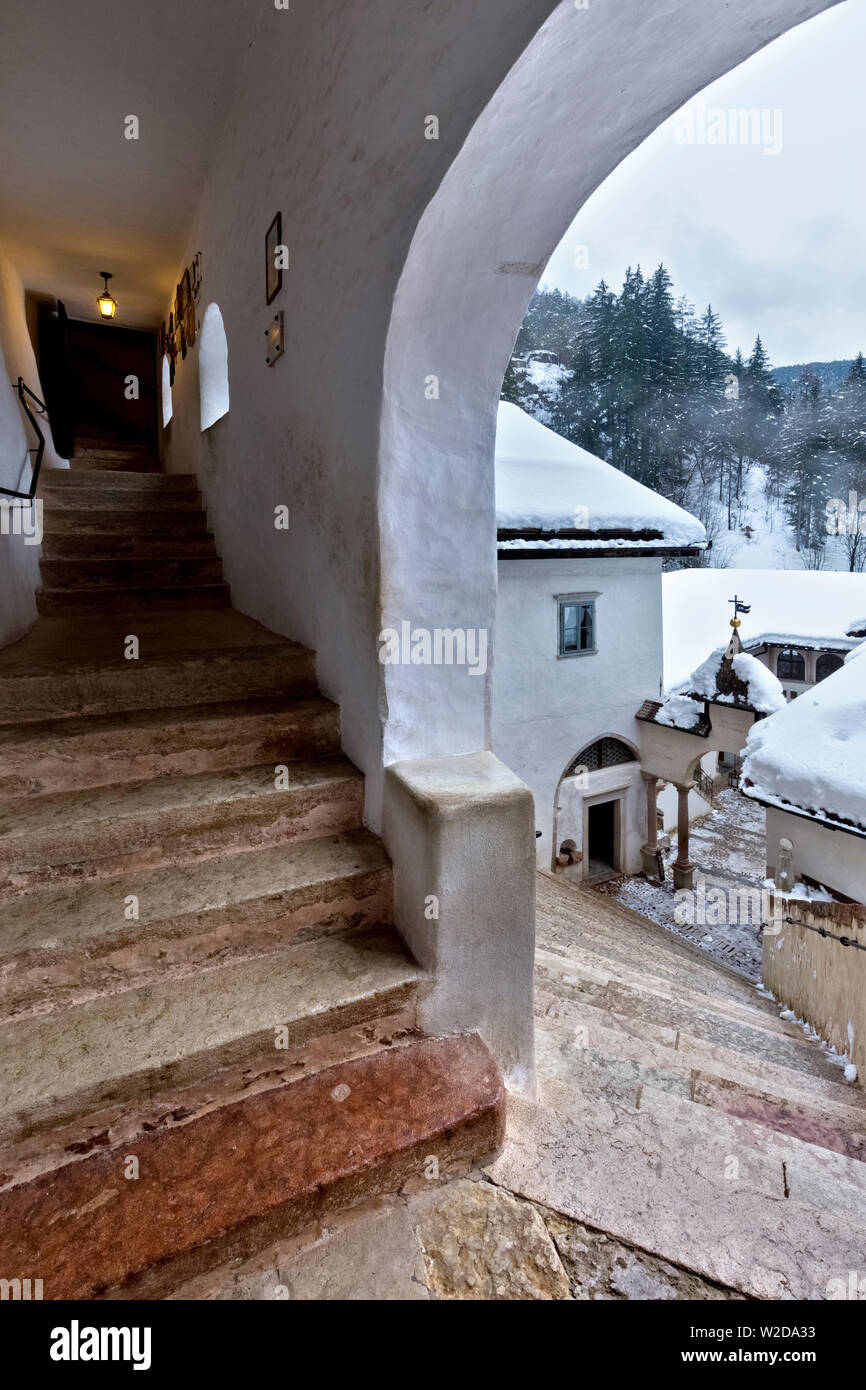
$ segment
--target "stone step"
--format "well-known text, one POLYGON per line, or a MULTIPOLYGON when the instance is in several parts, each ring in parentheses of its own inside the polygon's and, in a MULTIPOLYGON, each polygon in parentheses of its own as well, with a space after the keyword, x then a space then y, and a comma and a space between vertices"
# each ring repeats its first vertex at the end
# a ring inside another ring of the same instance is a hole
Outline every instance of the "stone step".
POLYGON ((268 763, 275 764, 339 753, 339 707, 318 696, 304 700, 252 700, 221 704, 151 710, 88 718, 74 718, 13 726, 0 726, 0 800, 138 781, 151 777, 189 774, 268 763))
POLYGON ((187 508, 167 507, 129 510, 110 506, 95 508, 73 504, 78 498, 70 498, 70 505, 58 505, 53 502, 45 502, 43 518, 43 533, 44 537, 65 535, 84 536, 92 534, 120 533, 130 535, 161 533, 202 535, 207 533, 207 519, 199 501, 187 508))
POLYGON ((157 611, 192 610, 229 607, 230 593, 228 584, 215 582, 161 587, 130 586, 126 587, 112 587, 42 588, 36 591, 37 611, 44 616, 82 615, 95 612, 132 615, 157 611))
POLYGON ((100 470, 96 472, 58 469, 43 470, 40 476, 39 495, 46 496, 50 493, 79 493, 87 497, 117 491, 124 493, 142 492, 152 495, 166 493, 198 491, 197 474, 165 473, 138 473, 123 471, 100 470))
MULTIPOLYGON (((116 513, 126 514, 137 519, 139 513, 157 511, 167 515, 201 510, 202 504, 201 496, 195 483, 186 488, 173 490, 162 495, 141 487, 101 489, 91 486, 86 489, 73 483, 59 488, 52 487, 43 498, 43 511, 46 519, 83 511, 93 519, 116 513)), ((139 479, 150 475, 134 475, 139 479)), ((166 475, 156 475, 161 479, 166 475)))
POLYGON ((621 1102, 635 1101, 642 1087, 650 1086, 862 1161, 866 1158, 866 1104, 855 1087, 841 1088, 827 1080, 796 1071, 764 1058, 752 1058, 677 1031, 657 1029, 644 1022, 639 1026, 604 1009, 578 1001, 561 1000, 545 1009, 541 999, 537 1040, 539 1064, 544 1075, 575 1079, 582 1087, 592 1082, 598 1090, 621 1102))
POLYGON ((363 811, 364 779, 346 758, 334 758, 288 764, 288 788, 278 787, 274 764, 144 781, 5 801, 0 807, 0 896, 11 895, 51 882, 128 872, 129 893, 135 893, 135 870, 143 866, 222 854, 228 850, 337 833, 359 826, 363 811))
POLYGON ((415 996, 419 973, 392 928, 374 928, 293 945, 291 938, 281 951, 244 958, 233 957, 208 969, 178 970, 151 984, 97 994, 51 1012, 19 1014, 0 1023, 0 1129, 6 1140, 20 1140, 41 1129, 68 1121, 83 1113, 171 1086, 191 1084, 221 1066, 283 1061, 282 1048, 361 1024, 406 1006, 415 996))
POLYGON ((864 1165, 797 1140, 646 1087, 637 1106, 612 1106, 609 1099, 580 1089, 572 1079, 570 1086, 552 1081, 540 1105, 513 1099, 509 1104, 509 1132, 505 1153, 487 1169, 494 1181, 519 1195, 552 1208, 599 1231, 753 1299, 826 1299, 829 1282, 861 1267, 866 1230, 866 1210, 856 1180, 848 1181, 864 1165))
POLYGON ((138 588, 168 588, 192 585, 211 585, 222 581, 222 563, 215 553, 212 557, 179 557, 176 553, 169 558, 159 559, 152 555, 127 557, 114 555, 100 557, 42 558, 39 565, 45 589, 138 588))
POLYGON ((20 724, 59 718, 220 703, 247 698, 295 698, 316 694, 313 652, 276 635, 231 609, 201 612, 179 612, 168 624, 161 615, 136 614, 133 624, 124 616, 43 619, 26 637, 0 650, 0 723, 20 724), (129 634, 139 639, 139 659, 125 659, 129 634))
POLYGON ((306 941, 384 923, 392 920, 392 879, 390 862, 377 838, 364 829, 257 850, 244 850, 212 860, 138 870, 134 875, 135 915, 129 918, 130 875, 36 889, 15 899, 0 900, 0 1018, 9 1019, 21 1013, 65 1008, 95 994, 105 994, 159 983, 161 979, 221 964, 233 958, 283 950, 290 941, 306 941))
POLYGON ((194 531, 185 530, 156 532, 140 532, 133 528, 126 531, 93 531, 69 533, 44 532, 41 551, 42 561, 59 560, 139 557, 154 560, 166 559, 215 558, 217 554, 213 533, 204 530, 194 531))
POLYGON ((540 951, 536 975, 537 991, 541 998, 586 998, 641 1026, 650 1025, 685 1033, 750 1057, 760 1057, 815 1076, 838 1075, 838 1086, 846 1086, 841 1069, 832 1068, 823 1054, 797 1027, 755 1007, 754 1014, 734 1017, 715 1008, 711 998, 692 1000, 684 990, 653 988, 649 979, 627 982, 576 961, 550 963, 540 951))
POLYGON ((29 1177, 25 1166, 0 1193, 0 1267, 44 1270, 45 1299, 110 1297, 160 1298, 182 1281, 230 1257, 241 1258, 331 1212, 412 1183, 423 1184, 430 1154, 437 1157, 440 1173, 473 1163, 501 1146, 504 1124, 504 1091, 495 1063, 477 1036, 409 1041, 340 1059, 309 1074, 285 1073, 251 1094, 248 1077, 224 1081, 215 1098, 182 1097, 174 1108, 129 1113, 82 1154, 58 1153, 53 1165, 29 1177), (130 1153, 138 1159, 138 1178, 126 1178, 130 1153))

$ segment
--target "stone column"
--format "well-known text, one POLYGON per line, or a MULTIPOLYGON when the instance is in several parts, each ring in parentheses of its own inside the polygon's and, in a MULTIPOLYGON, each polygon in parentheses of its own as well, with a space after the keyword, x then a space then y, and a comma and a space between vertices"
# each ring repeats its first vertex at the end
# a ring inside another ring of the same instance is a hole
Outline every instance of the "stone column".
POLYGON ((694 783, 677 784, 678 804, 677 857, 673 866, 674 888, 690 890, 694 888, 694 865, 689 862, 689 795, 694 783))
POLYGON ((660 783, 656 775, 642 772, 646 793, 647 839, 645 844, 641 847, 642 865, 644 873, 649 877, 658 877, 658 823, 657 802, 660 783))

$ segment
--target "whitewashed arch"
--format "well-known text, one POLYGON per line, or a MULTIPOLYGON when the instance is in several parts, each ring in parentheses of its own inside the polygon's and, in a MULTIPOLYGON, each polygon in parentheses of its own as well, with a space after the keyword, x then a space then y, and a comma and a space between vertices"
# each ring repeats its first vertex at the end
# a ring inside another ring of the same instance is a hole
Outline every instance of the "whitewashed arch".
MULTIPOLYGON (((498 397, 518 329, 545 265, 580 208, 622 159, 689 98, 782 33, 831 6, 837 0, 728 0, 723 7, 686 0, 620 0, 615 4, 561 0, 482 112, 418 224, 394 298, 385 357, 378 474, 381 582, 380 627, 396 629, 407 619, 416 627, 480 629, 493 635, 496 581, 493 463, 498 397)), ((391 665, 382 668, 379 682, 385 761, 466 753, 489 747, 492 680, 467 680, 465 670, 391 665)))
POLYGON ((230 404, 228 362, 228 345, 221 313, 216 303, 210 303, 205 310, 199 340, 199 379, 201 431, 205 431, 228 412, 230 404))

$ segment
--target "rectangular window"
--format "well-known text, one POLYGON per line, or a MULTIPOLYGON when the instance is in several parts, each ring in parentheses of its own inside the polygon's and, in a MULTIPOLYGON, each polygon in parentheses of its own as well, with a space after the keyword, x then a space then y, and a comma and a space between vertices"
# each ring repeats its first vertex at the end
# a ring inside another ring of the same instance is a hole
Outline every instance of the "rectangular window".
POLYGON ((596 649, 596 616, 594 599, 574 596, 559 600, 559 655, 563 657, 576 656, 594 653, 596 649))

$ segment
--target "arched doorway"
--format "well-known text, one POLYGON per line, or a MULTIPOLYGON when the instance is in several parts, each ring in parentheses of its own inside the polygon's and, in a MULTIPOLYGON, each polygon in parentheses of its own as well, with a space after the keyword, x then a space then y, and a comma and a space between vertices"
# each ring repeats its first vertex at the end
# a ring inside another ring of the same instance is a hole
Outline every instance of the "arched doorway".
POLYGON ((583 748, 568 765, 557 787, 554 806, 553 870, 582 881, 598 881, 621 872, 636 871, 640 864, 641 814, 642 805, 639 757, 636 748, 622 737, 610 733, 595 740, 583 748))

